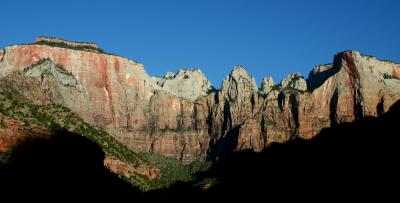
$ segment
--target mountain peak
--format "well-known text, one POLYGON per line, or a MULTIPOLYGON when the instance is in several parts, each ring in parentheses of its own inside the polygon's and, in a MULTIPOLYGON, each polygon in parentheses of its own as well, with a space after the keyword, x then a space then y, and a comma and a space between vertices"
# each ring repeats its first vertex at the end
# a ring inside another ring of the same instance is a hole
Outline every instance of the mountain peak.
POLYGON ((236 150, 249 149, 260 151, 266 148, 271 142, 284 142, 295 136, 305 138, 311 138, 325 128, 337 123, 351 122, 363 116, 377 116, 387 111, 392 104, 400 98, 400 64, 384 61, 352 51, 341 52, 335 55, 333 63, 316 67, 311 71, 307 81, 298 73, 291 74, 278 85, 274 85, 272 78, 264 78, 260 92, 254 79, 242 65, 235 66, 222 83, 221 89, 214 94, 209 94, 214 88, 200 69, 181 69, 175 72, 170 72, 159 78, 149 76, 142 65, 122 57, 98 53, 95 49, 98 46, 87 47, 83 44, 71 43, 61 39, 44 38, 35 44, 6 47, 0 54, 0 73, 1 81, 12 80, 9 84, 18 85, 18 89, 28 98, 33 98, 35 103, 52 102, 69 108, 89 124, 103 128, 131 149, 138 151, 149 151, 174 157, 185 162, 216 156, 212 153, 220 151, 218 143, 227 141, 218 139, 230 133, 237 140, 227 144, 236 150), (20 72, 47 57, 55 64, 48 62, 35 66, 16 78, 11 74, 20 72), (41 95, 36 98, 31 95, 41 95))
POLYGON ((163 89, 172 94, 183 98, 191 100, 195 100, 201 96, 204 96, 214 89, 211 83, 200 69, 194 68, 189 69, 180 69, 175 73, 171 72, 167 72, 163 78, 152 77, 153 81, 163 89))
POLYGON ((240 77, 250 77, 245 67, 241 65, 238 65, 234 66, 230 74, 231 77, 237 80, 239 80, 240 77))
POLYGON ((236 67, 235 65, 229 76, 226 77, 222 83, 221 91, 225 97, 231 100, 235 100, 239 97, 248 97, 258 91, 258 88, 256 83, 254 77, 248 74, 247 70, 242 66, 241 65, 237 65, 236 67))
POLYGON ((272 77, 270 76, 266 77, 264 77, 261 84, 261 90, 263 94, 266 94, 272 90, 272 88, 275 84, 275 83, 272 77))

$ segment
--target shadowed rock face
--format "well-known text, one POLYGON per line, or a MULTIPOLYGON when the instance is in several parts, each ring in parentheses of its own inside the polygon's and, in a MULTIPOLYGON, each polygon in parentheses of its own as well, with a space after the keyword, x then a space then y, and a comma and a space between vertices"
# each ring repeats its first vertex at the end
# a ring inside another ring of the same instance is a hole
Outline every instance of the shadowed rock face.
POLYGON ((4 55, 5 53, 4 54, 5 50, 0 50, 0 62, 4 61, 3 60, 4 55))
POLYGON ((181 70, 174 74, 168 74, 163 78, 151 78, 144 69, 143 65, 118 56, 39 45, 19 45, 4 48, 0 53, 0 76, 10 81, 19 88, 24 95, 36 103, 47 103, 52 102, 66 106, 90 124, 104 129, 134 151, 152 151, 188 162, 198 159, 219 159, 226 153, 248 149, 260 152, 273 142, 285 142, 294 137, 312 138, 324 128, 344 122, 351 122, 365 116, 378 116, 387 111, 390 106, 400 98, 400 65, 366 56, 352 50, 336 54, 332 64, 317 67, 312 70, 307 81, 298 74, 293 74, 274 87, 272 78, 265 81, 260 94, 255 81, 243 67, 235 67, 229 76, 225 78, 219 91, 212 92, 208 91, 212 86, 202 73, 196 70, 181 70), (50 58, 47 64, 36 64, 39 59, 50 58), (29 66, 31 71, 16 75, 15 71, 23 72, 29 66))
POLYGON ((30 199, 50 199, 54 196, 62 196, 67 195, 63 198, 76 198, 80 197, 103 198, 115 198, 128 197, 131 195, 139 194, 139 190, 133 187, 128 183, 122 180, 103 165, 105 154, 98 145, 80 135, 64 131, 60 131, 50 137, 27 139, 18 146, 13 152, 12 160, 6 165, 1 165, 0 170, 2 197, 15 199, 26 198, 26 196, 15 196, 15 192, 28 195, 30 199))
POLYGON ((322 195, 335 198, 349 198, 372 197, 393 199, 398 196, 397 188, 387 182, 396 184, 399 177, 398 155, 400 150, 398 146, 399 141, 396 124, 400 118, 400 101, 394 104, 390 109, 379 117, 364 117, 354 122, 338 124, 331 128, 326 128, 313 138, 309 140, 299 139, 294 139, 282 144, 275 143, 260 153, 256 153, 251 150, 246 150, 232 153, 223 160, 214 165, 210 170, 197 176, 204 178, 219 180, 211 185, 176 184, 169 188, 153 191, 146 194, 146 199, 150 199, 174 201, 186 197, 206 202, 211 201, 234 201, 240 199, 257 202, 263 197, 284 199, 289 192, 291 197, 311 199, 318 198, 322 195))

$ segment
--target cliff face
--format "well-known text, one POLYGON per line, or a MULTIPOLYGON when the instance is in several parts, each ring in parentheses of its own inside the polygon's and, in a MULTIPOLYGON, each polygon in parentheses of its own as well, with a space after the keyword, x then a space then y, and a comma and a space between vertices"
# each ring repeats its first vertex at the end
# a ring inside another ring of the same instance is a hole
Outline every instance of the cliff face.
POLYGON ((312 91, 298 97, 299 124, 299 135, 303 137, 309 137, 318 133, 321 127, 325 127, 344 122, 351 122, 365 116, 378 116, 387 111, 400 97, 400 93, 398 89, 400 82, 395 76, 400 67, 399 65, 391 62, 380 61, 375 58, 360 55, 358 52, 346 52, 335 55, 333 64, 324 70, 318 71, 313 70, 310 74, 309 84, 315 87, 312 91), (320 84, 319 79, 313 80, 321 75, 325 77, 324 83, 320 84))
MULTIPOLYGON (((81 89, 59 83, 54 91, 57 90, 60 96, 53 99, 54 95, 49 95, 48 101, 36 101, 44 103, 54 101, 58 104, 64 105, 76 112, 86 121, 96 126, 106 128, 110 127, 115 128, 137 125, 142 126, 144 125, 143 113, 128 119, 127 112, 134 111, 136 106, 135 102, 147 104, 154 92, 150 79, 142 65, 130 60, 115 56, 84 51, 73 50, 42 45, 24 45, 22 46, 14 46, 6 48, 3 62, 0 65, 0 76, 5 76, 14 71, 22 71, 26 68, 38 62, 39 60, 48 58, 51 62, 60 66, 59 70, 63 70, 66 75, 71 74, 81 84, 85 91, 74 91, 81 89)), ((46 83, 45 79, 49 77, 48 73, 45 77, 37 77, 44 87, 46 83)), ((138 113, 144 107, 139 105, 138 113)), ((27 74, 26 77, 40 76, 27 74)), ((55 80, 62 80, 60 77, 56 76, 55 80)), ((49 66, 44 64, 45 68, 49 66)))
POLYGON ((1 53, 5 53, 0 66, 0 76, 9 80, 20 89, 22 94, 39 104, 47 104, 52 102, 69 108, 90 124, 104 129, 122 141, 129 140, 125 142, 132 150, 137 151, 144 149, 176 157, 180 159, 194 160, 205 156, 208 144, 208 136, 201 136, 205 134, 201 129, 195 130, 195 122, 193 118, 195 110, 195 103, 170 94, 155 83, 151 79, 144 69, 142 64, 117 56, 84 51, 61 48, 44 45, 19 45, 5 48, 1 53), (202 139, 193 139, 185 132, 191 132, 202 139), (182 133, 189 138, 182 140, 182 133), (13 74, 20 71, 23 75, 13 74), (134 137, 139 137, 133 141, 129 141, 134 137), (34 86, 30 83, 39 83, 34 86))
POLYGON ((311 138, 324 128, 340 123, 353 121, 364 116, 379 116, 400 98, 400 65, 361 55, 357 52, 349 51, 335 55, 333 64, 319 66, 311 71, 307 80, 297 73, 290 75, 276 86, 271 78, 265 78, 260 91, 254 80, 243 67, 235 67, 229 76, 225 78, 219 91, 213 92, 211 85, 202 73, 196 70, 182 70, 174 74, 168 74, 163 78, 151 78, 146 72, 142 64, 117 56, 99 53, 38 45, 19 45, 5 48, 0 54, 0 76, 6 78, 19 86, 22 93, 36 103, 54 103, 66 106, 90 124, 104 129, 121 142, 134 151, 151 151, 176 158, 186 163, 198 159, 217 159, 232 151, 248 149, 260 151, 273 142, 284 142, 294 137, 311 138), (34 81, 40 85, 30 86, 25 80, 34 81), (23 73, 17 77, 15 71, 23 73))
POLYGON ((172 94, 182 98, 194 101, 200 96, 204 96, 210 93, 214 89, 211 83, 200 69, 191 69, 183 70, 181 69, 175 73, 169 72, 163 77, 161 78, 156 77, 152 77, 153 81, 157 83, 161 88, 172 94))

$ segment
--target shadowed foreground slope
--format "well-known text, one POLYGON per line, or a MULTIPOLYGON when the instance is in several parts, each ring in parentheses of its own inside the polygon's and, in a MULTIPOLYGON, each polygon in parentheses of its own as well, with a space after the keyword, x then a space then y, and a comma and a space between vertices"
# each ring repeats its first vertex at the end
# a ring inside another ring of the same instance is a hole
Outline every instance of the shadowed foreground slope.
POLYGON ((110 172, 103 164, 105 154, 97 144, 80 135, 64 131, 59 131, 47 139, 43 138, 29 139, 20 145, 13 151, 9 163, 1 167, 0 172, 1 181, 0 186, 3 194, 22 194, 15 198, 22 197, 26 194, 35 197, 44 198, 49 196, 70 197, 77 197, 81 195, 98 199, 114 197, 134 196, 138 191, 128 183, 119 178, 115 174, 110 172))
POLYGON ((309 198, 323 195, 327 198, 334 198, 347 196, 363 198, 373 196, 383 198, 393 197, 396 193, 399 176, 399 169, 397 162, 399 154, 397 124, 400 118, 400 102, 396 102, 389 111, 378 118, 367 117, 352 123, 339 124, 334 127, 324 130, 312 140, 295 139, 284 144, 274 144, 260 154, 248 151, 234 153, 225 160, 219 162, 209 171, 198 175, 198 182, 176 184, 169 188, 140 193, 108 171, 103 165, 104 154, 97 145, 80 136, 66 132, 62 132, 50 139, 40 139, 29 141, 22 145, 15 151, 11 162, 0 170, 2 191, 18 192, 19 194, 34 193, 40 197, 50 194, 74 196, 80 194, 93 198, 109 198, 128 197, 133 200, 154 200, 158 201, 179 200, 195 201, 241 199, 249 201, 261 198, 283 198, 288 197, 309 198), (209 179, 216 180, 210 187, 205 187, 200 182, 209 179))

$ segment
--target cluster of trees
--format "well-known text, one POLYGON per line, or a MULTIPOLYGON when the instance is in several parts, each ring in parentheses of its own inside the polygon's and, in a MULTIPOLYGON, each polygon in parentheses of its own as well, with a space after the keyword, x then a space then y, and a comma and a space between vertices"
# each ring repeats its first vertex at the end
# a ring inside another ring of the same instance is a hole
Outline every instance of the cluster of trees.
POLYGON ((64 48, 76 50, 93 51, 101 53, 105 53, 102 49, 98 48, 88 45, 78 45, 76 46, 69 44, 61 42, 54 42, 42 40, 35 43, 35 44, 42 45, 46 45, 55 47, 59 47, 64 48))

